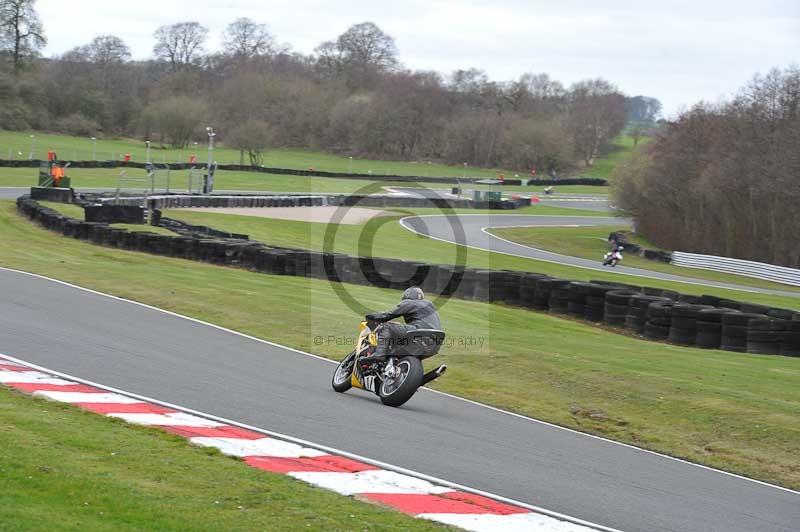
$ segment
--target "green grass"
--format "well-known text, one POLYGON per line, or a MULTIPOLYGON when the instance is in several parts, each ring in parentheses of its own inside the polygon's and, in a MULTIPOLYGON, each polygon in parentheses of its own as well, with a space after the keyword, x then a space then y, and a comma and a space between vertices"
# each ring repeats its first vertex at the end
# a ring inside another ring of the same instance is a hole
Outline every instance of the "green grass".
POLYGON ((67 204, 58 202, 44 201, 39 201, 38 203, 43 206, 54 210, 65 216, 66 216, 80 220, 84 220, 85 214, 83 207, 73 204, 67 204))
MULTIPOLYGON (((576 257, 597 260, 609 249, 607 239, 610 232, 627 229, 621 226, 597 226, 593 227, 548 227, 526 228, 494 228, 490 232, 500 237, 525 245, 576 257)), ((677 266, 647 259, 623 251, 623 265, 701 279, 762 288, 777 289, 800 292, 800 288, 742 276, 677 266)), ((635 237, 631 242, 650 249, 658 249, 640 237, 635 237)))
MULTIPOLYGON (((461 177, 465 174, 464 167, 438 164, 430 164, 426 161, 410 162, 373 160, 353 158, 352 163, 348 157, 297 149, 269 150, 265 155, 263 166, 298 169, 313 169, 325 171, 403 175, 461 177)), ((55 150, 61 160, 92 160, 92 141, 88 138, 32 132, 24 133, 0 130, 0 158, 29 159, 32 146, 31 133, 36 135, 34 158, 45 158, 48 150, 55 150)), ((129 153, 134 161, 146 162, 147 149, 143 140, 129 139, 97 139, 96 144, 96 160, 121 160, 122 154, 129 153)), ((151 160, 156 163, 167 162, 188 162, 190 155, 195 154, 200 163, 207 161, 207 137, 195 139, 199 143, 196 149, 192 143, 189 149, 179 150, 170 149, 153 142, 151 149, 151 160)), ((214 159, 221 164, 240 164, 239 151, 219 145, 214 149, 214 159)), ((511 177, 515 172, 508 170, 470 168, 466 172, 467 177, 495 177, 500 173, 511 177)))
POLYGON ((167 531, 202 530, 325 530, 446 530, 433 524, 309 486, 292 478, 255 469, 238 460, 223 456, 214 450, 190 446, 185 439, 155 429, 139 427, 83 411, 72 406, 23 395, 0 385, 0 529, 7 531, 50 530, 68 531, 149 530, 167 531))
MULTIPOLYGON (((276 175, 248 172, 219 171, 215 177, 215 190, 240 190, 285 192, 354 193, 375 182, 364 180, 276 175)), ((73 188, 117 188, 120 169, 70 169, 68 172, 73 188)), ((0 168, 0 187, 21 187, 36 186, 38 170, 33 168, 0 168)), ((170 191, 187 191, 189 184, 189 171, 171 171, 170 178, 170 191)), ((145 173, 144 169, 126 169, 126 177, 142 178, 138 182, 126 181, 122 188, 129 189, 142 189, 147 187, 144 181, 145 173)), ((166 176, 162 173, 158 173, 156 190, 166 189, 166 176)), ((380 186, 403 186, 403 183, 387 181, 379 182, 380 186)), ((441 188, 441 184, 429 184, 429 188, 441 188)), ((195 191, 197 182, 195 177, 195 191)))
MULTIPOLYGON (((618 136, 615 140, 609 152, 597 158, 592 167, 586 168, 582 171, 583 175, 609 180, 613 177, 613 172, 616 166, 632 155, 635 149, 633 136, 623 135, 618 136)), ((643 136, 639 141, 639 146, 649 142, 652 138, 643 136)))
MULTIPOLYGON (((247 172, 218 171, 215 177, 215 190, 240 190, 285 192, 354 193, 369 188, 373 193, 380 190, 372 190, 377 183, 380 187, 419 187, 421 184, 386 181, 374 181, 317 177, 288 176, 247 172)), ((121 169, 67 169, 73 188, 117 188, 121 169)), ((0 168, 0 187, 23 187, 36 186, 38 182, 38 168, 0 168)), ((493 187, 486 185, 465 185, 463 198, 471 198, 469 191, 476 188, 484 190, 488 189, 501 190, 507 194, 521 193, 530 194, 543 194, 543 186, 513 186, 493 187)), ((565 194, 575 193, 584 194, 608 194, 608 187, 574 186, 564 186, 555 188, 556 193, 565 194)), ((189 170, 170 172, 170 189, 174 191, 187 191, 189 186, 189 170)), ((126 169, 126 176, 141 179, 137 182, 127 181, 122 187, 128 189, 142 189, 146 187, 144 179, 146 172, 142 169, 126 169)), ((450 190, 452 185, 444 183, 421 183, 425 188, 450 190)), ((166 176, 160 172, 156 188, 162 190, 166 188, 166 176)), ((194 181, 196 191, 198 181, 195 176, 194 181)))
MULTIPOLYGON (((439 264, 455 264, 458 260, 458 246, 417 235, 401 227, 396 221, 400 218, 387 216, 374 219, 364 225, 338 225, 333 243, 333 251, 354 255, 399 258, 439 264)), ((706 294, 780 307, 797 308, 800 302, 797 298, 716 288, 626 275, 610 271, 606 272, 581 268, 462 247, 467 267, 502 269, 537 272, 573 280, 607 280, 677 290, 683 293, 699 295, 706 294)), ((229 232, 248 234, 252 239, 278 246, 322 251, 328 224, 252 217, 252 216, 178 210, 165 210, 164 215, 194 224, 205 225, 229 232)), ((419 210, 411 209, 408 214, 425 214, 419 210)), ((535 213, 540 205, 527 212, 535 213)))
POLYGON ((150 232, 162 235, 171 236, 176 236, 176 233, 167 229, 161 227, 143 224, 134 224, 114 223, 109 226, 113 228, 125 229, 131 232, 150 232))
MULTIPOLYGON (((352 163, 348 157, 297 149, 280 149, 267 152, 263 166, 306 170, 310 168, 323 171, 407 175, 423 177, 464 177, 464 166, 451 166, 420 161, 414 162, 370 160, 353 158, 352 163)), ((88 138, 33 132, 36 138, 34 145, 29 133, 0 131, 0 159, 8 158, 28 160, 33 146, 34 158, 45 158, 48 150, 55 150, 62 160, 91 160, 93 156, 93 142, 88 138)), ((133 139, 97 139, 94 155, 97 160, 121 160, 123 154, 130 153, 134 161, 145 162, 147 152, 144 141, 133 139)), ((297 177, 288 176, 288 183, 277 180, 266 182, 261 180, 251 183, 246 176, 229 176, 216 186, 221 189, 264 190, 294 191, 293 186, 305 187, 297 177)), ((68 173, 77 187, 115 187, 119 170, 74 169, 68 173)), ((154 143, 151 149, 151 160, 155 162, 188 162, 189 155, 196 154, 200 163, 207 161, 207 147, 202 143, 185 150, 166 149, 154 143)), ((29 186, 36 181, 36 169, 15 169, 5 168, 0 170, 0 186, 29 186)), ((524 179, 530 176, 512 170, 467 168, 466 177, 495 178, 501 173, 511 180, 517 174, 524 179)), ((239 151, 219 146, 215 150, 215 160, 221 164, 239 164, 239 151)), ((607 193, 607 187, 565 186, 556 188, 559 193, 607 193)), ((301 188, 297 191, 313 190, 320 192, 349 192, 355 184, 348 185, 345 180, 324 180, 337 189, 301 188)), ((614 151, 610 157, 600 157, 594 168, 598 169, 617 162, 621 155, 614 151)), ((523 191, 541 193, 543 187, 505 186, 503 190, 509 192, 523 191)), ((181 172, 174 178, 186 180, 187 172, 181 172)), ((144 175, 144 171, 129 170, 130 175, 144 175)), ((628 142, 629 137, 622 137, 622 143, 628 142)), ((478 185, 477 188, 486 189, 487 185, 478 185)), ((603 175, 609 175, 610 171, 602 170, 603 175)), ((595 176, 595 169, 587 173, 595 176)))
MULTIPOLYGON (((434 362, 449 364, 448 375, 432 384, 438 389, 573 428, 619 440, 790 487, 800 488, 800 422, 800 359, 685 348, 636 339, 581 322, 505 306, 453 300, 439 307, 449 339, 481 338, 485 343, 446 347, 434 362)), ((51 233, 18 216, 11 201, 0 204, 0 264, 53 277, 190 316, 334 359, 343 356, 342 347, 331 344, 313 345, 315 335, 351 336, 361 317, 342 302, 333 288, 344 287, 357 301, 374 310, 394 306, 399 292, 352 285, 337 285, 320 280, 260 274, 237 269, 100 247, 51 233), (325 310, 325 320, 317 320, 319 309, 325 310)), ((10 512, 15 504, 0 506, 10 512)))

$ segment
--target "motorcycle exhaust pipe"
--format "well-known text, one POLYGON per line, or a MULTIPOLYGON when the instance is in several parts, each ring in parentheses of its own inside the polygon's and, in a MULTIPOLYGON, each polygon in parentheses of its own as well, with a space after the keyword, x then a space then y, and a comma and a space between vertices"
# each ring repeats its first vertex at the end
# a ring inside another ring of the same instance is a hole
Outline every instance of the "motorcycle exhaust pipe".
POLYGON ((422 385, 424 385, 438 378, 446 372, 447 367, 446 365, 442 365, 437 368, 427 373, 423 376, 423 380, 422 385))

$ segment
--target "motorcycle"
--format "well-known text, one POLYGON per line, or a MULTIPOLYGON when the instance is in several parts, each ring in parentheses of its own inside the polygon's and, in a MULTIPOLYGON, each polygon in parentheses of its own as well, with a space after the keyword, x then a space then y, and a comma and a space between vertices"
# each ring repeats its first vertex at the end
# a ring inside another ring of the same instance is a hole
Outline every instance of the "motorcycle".
POLYGON ((608 252, 604 255, 603 267, 609 265, 614 268, 623 258, 620 250, 615 250, 608 252))
POLYGON ((376 394, 384 405, 398 407, 408 401, 420 387, 440 377, 447 369, 446 365, 441 365, 425 374, 421 360, 434 356, 438 353, 445 337, 444 331, 433 329, 419 329, 410 331, 390 349, 385 359, 371 359, 378 345, 378 340, 376 332, 378 325, 366 322, 361 322, 356 348, 339 363, 332 378, 332 387, 337 392, 342 393, 353 387, 366 390, 376 394))

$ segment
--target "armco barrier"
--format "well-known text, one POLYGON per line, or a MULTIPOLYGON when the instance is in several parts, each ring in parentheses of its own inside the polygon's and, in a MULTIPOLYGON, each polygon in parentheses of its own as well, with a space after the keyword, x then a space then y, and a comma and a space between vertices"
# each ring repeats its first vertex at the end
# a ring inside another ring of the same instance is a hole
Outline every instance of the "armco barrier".
POLYGON ((305 250, 277 248, 246 240, 163 235, 112 228, 107 224, 75 220, 42 206, 27 195, 17 199, 17 211, 48 229, 70 237, 116 248, 239 267, 268 274, 302 276, 383 288, 401 289, 416 285, 433 294, 546 310, 562 314, 571 313, 577 320, 604 321, 609 325, 622 326, 648 339, 669 340, 682 345, 793 356, 800 356, 800 313, 789 309, 781 309, 725 300, 711 296, 694 297, 663 290, 603 282, 575 282, 547 277, 536 273, 500 270, 479 270, 448 265, 423 264, 391 259, 328 254, 305 250), (716 302, 718 307, 696 303, 716 302), (731 310, 732 305, 743 311, 731 310))
MULTIPOLYGON (((218 170, 245 172, 264 173, 278 175, 291 175, 309 177, 320 177, 380 181, 445 183, 449 184, 468 183, 486 179, 486 177, 459 178, 455 177, 435 177, 381 174, 365 174, 292 169, 230 164, 232 165, 218 165, 218 170)), ((529 185, 563 186, 572 185, 606 186, 608 182, 604 179, 585 177, 576 177, 560 179, 526 179, 529 185)), ((147 163, 130 161, 70 161, 70 168, 133 168, 144 169, 147 163)), ((32 167, 39 168, 40 160, 0 160, 0 167, 32 167)), ((155 163, 157 167, 173 170, 187 170, 191 168, 205 169, 206 165, 202 164, 176 163, 155 163)), ((500 185, 518 185, 522 184, 522 179, 505 179, 500 185)))
POLYGON ((800 270, 758 262, 730 258, 673 251, 671 263, 678 266, 710 270, 727 273, 742 275, 795 286, 800 286, 800 270))

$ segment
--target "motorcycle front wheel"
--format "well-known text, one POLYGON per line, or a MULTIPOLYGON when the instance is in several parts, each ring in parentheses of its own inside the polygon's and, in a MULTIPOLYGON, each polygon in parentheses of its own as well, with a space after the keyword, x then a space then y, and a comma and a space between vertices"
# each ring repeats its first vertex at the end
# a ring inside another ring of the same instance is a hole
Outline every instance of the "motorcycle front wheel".
POLYGON ((409 400, 421 385, 424 373, 422 363, 418 358, 409 356, 402 359, 395 364, 398 373, 393 377, 384 379, 379 387, 378 394, 383 404, 389 406, 396 407, 400 406, 409 400))
POLYGON ((337 392, 342 393, 352 388, 351 377, 354 367, 355 355, 355 349, 341 361, 337 367, 332 379, 332 388, 337 392))

